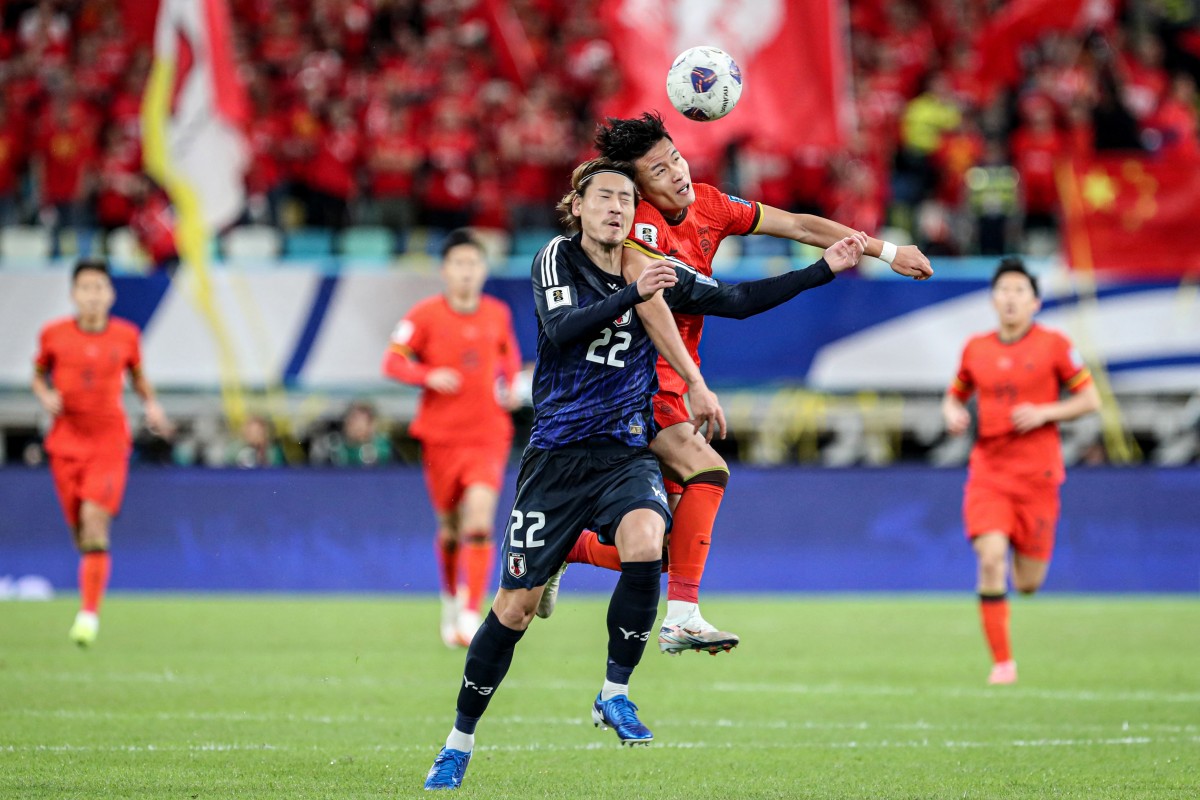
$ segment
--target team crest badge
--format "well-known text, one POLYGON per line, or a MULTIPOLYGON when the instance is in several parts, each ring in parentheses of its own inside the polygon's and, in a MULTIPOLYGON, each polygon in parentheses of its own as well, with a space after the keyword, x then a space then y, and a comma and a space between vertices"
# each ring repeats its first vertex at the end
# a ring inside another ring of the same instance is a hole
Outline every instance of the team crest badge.
POLYGON ((525 553, 510 553, 508 557, 508 570, 511 575, 516 578, 521 578, 526 574, 527 570, 525 553))
POLYGON ((632 310, 626 310, 621 316, 614 321, 614 325, 618 327, 623 327, 629 324, 632 316, 632 310))

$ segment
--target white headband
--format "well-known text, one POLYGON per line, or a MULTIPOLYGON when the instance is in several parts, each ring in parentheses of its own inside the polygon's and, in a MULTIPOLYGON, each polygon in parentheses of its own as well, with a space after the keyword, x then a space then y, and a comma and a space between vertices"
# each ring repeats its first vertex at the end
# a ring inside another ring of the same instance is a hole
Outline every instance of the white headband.
POLYGON ((586 183, 593 178, 599 175, 606 174, 616 174, 631 180, 632 181, 626 173, 617 170, 609 169, 603 169, 588 175, 580 181, 579 190, 581 191, 586 183))

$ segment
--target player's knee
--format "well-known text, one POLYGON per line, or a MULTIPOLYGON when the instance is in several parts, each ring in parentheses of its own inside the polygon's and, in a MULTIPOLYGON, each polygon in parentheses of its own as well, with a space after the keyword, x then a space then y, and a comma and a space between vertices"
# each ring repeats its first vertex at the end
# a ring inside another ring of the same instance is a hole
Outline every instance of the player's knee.
POLYGON ((988 585, 1001 584, 1006 580, 1007 562, 1004 554, 980 553, 978 559, 978 567, 980 582, 988 585))
POLYGON ((79 549, 81 553, 94 552, 103 552, 109 550, 109 539, 106 533, 93 533, 89 535, 86 531, 81 531, 78 542, 79 549))
POLYGON ((1015 575, 1013 583, 1016 590, 1022 594, 1027 596, 1032 595, 1039 591, 1044 581, 1040 578, 1032 578, 1019 575, 1015 575))
POLYGON ((493 612, 501 624, 512 630, 526 630, 534 615, 540 596, 531 592, 522 592, 518 595, 510 596, 507 602, 501 602, 499 596, 493 606, 493 612))
POLYGON ((465 546, 471 547, 486 546, 491 540, 491 531, 477 528, 463 533, 462 541, 465 546))

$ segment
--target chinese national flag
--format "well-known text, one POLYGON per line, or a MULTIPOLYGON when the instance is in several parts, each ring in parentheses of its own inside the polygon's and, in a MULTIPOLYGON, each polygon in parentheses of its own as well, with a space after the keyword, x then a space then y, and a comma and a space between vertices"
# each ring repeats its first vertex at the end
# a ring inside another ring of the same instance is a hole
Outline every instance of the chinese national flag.
POLYGON ((611 0, 600 5, 601 18, 612 43, 616 65, 622 80, 622 90, 600 109, 605 116, 629 118, 654 109, 661 113, 680 151, 689 159, 713 158, 731 141, 752 136, 767 145, 789 153, 806 145, 830 150, 844 143, 850 114, 847 89, 847 65, 841 4, 835 0, 729 0, 720 3, 691 0, 611 0), (711 45, 727 51, 739 65, 745 83, 738 107, 722 120, 695 123, 678 114, 669 103, 665 88, 667 72, 677 54, 698 45, 711 45))
POLYGON ((1200 159, 1180 158, 1153 161, 1137 154, 1103 156, 1060 165, 1058 174, 1066 219, 1064 242, 1072 268, 1091 269, 1123 277, 1176 279, 1189 275, 1200 275, 1200 248, 1194 246, 1200 213, 1200 159))

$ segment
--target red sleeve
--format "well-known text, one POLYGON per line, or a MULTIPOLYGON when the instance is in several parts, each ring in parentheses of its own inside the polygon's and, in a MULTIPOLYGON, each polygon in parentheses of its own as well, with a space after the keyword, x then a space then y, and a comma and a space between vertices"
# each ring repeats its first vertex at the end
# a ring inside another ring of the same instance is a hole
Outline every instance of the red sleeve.
POLYGON ((140 372, 142 364, 142 359, 140 345, 140 333, 135 326, 130 325, 129 330, 129 336, 130 342, 128 367, 129 371, 135 374, 140 372))
POLYGON ((723 193, 712 188, 708 207, 715 218, 724 221, 721 236, 744 235, 755 233, 760 225, 762 217, 762 207, 760 203, 743 199, 739 197, 723 193))
POLYGON ((426 337, 424 326, 419 325, 411 313, 401 321, 393 332, 388 350, 383 361, 382 370, 385 376, 406 384, 424 386, 430 368, 420 362, 420 353, 426 337))
POLYGON ((975 381, 967 365, 967 359, 970 343, 964 349, 960 359, 960 364, 954 380, 948 389, 949 393, 960 401, 965 403, 975 391, 975 381))
POLYGON ((1054 354, 1054 369, 1061 385, 1065 386, 1070 393, 1076 393, 1092 383, 1090 372, 1076 350, 1065 336, 1057 336, 1054 354))
POLYGON ((50 328, 43 328, 39 336, 39 349, 34 361, 35 370, 39 373, 44 375, 48 374, 53 370, 54 362, 54 356, 50 341, 50 328))

